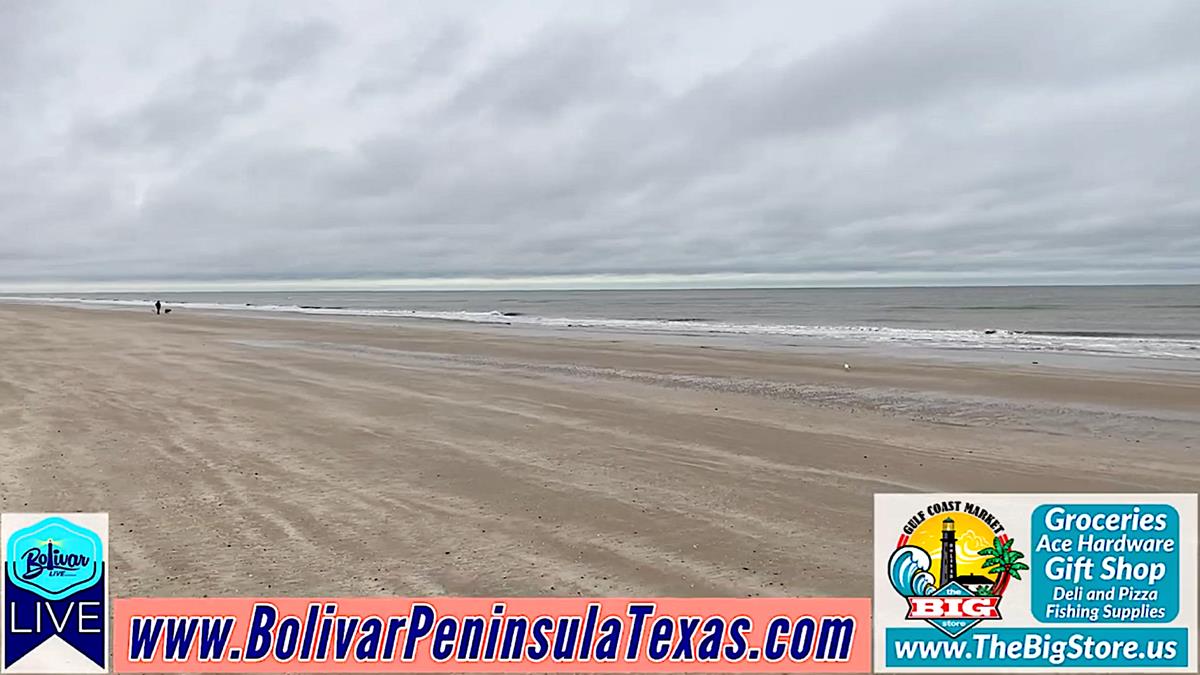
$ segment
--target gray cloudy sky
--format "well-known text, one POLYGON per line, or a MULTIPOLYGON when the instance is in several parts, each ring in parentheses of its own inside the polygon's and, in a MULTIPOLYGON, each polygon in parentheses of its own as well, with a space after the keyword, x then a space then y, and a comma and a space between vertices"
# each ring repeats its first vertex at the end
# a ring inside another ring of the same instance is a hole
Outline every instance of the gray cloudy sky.
POLYGON ((771 283, 1200 282, 1200 2, 640 2, 310 3, 294 2, 53 2, 9 0, 0 9, 0 286, 253 280, 555 277, 554 284, 615 274, 618 280, 757 280, 771 283))

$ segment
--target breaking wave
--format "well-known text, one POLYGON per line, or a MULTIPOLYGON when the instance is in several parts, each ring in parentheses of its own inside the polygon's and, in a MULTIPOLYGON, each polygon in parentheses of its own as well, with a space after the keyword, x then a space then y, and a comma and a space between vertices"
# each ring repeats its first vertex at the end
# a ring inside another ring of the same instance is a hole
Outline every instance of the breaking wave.
POLYGON ((928 595, 935 591, 934 578, 930 572, 931 560, 930 554, 917 546, 903 546, 895 550, 889 559, 888 568, 889 579, 892 585, 901 596, 908 597, 928 595))

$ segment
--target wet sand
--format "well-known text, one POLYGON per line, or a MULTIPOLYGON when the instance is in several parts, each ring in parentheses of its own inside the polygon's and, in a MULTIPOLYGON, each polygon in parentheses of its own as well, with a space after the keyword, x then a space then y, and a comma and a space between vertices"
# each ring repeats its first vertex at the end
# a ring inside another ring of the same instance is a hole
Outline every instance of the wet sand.
POLYGON ((539 338, 497 329, 182 313, 173 314, 0 304, 0 509, 6 511, 109 511, 114 595, 867 595, 870 589, 872 495, 879 491, 1200 491, 1200 377, 1187 374, 1095 371, 1037 366, 985 366, 858 357, 849 372, 829 353, 745 351, 712 345, 661 345, 621 338, 539 338))

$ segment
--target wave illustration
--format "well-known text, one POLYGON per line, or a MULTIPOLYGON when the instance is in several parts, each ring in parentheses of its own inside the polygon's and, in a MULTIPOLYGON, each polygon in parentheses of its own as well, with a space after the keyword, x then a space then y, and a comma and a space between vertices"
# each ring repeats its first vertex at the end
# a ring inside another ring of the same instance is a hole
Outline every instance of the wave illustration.
POLYGON ((932 561, 929 554, 925 550, 915 546, 904 546, 895 550, 889 559, 888 568, 889 580, 898 593, 904 597, 925 596, 936 590, 933 576, 930 571, 932 561))

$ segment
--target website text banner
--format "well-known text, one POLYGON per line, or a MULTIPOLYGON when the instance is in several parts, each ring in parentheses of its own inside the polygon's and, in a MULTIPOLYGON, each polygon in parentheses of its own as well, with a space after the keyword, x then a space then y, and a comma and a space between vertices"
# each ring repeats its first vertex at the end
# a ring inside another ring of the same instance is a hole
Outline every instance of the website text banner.
POLYGON ((875 670, 879 672, 1197 672, 1197 496, 1193 494, 880 494, 875 498, 874 587, 875 670))
POLYGON ((866 672, 870 672, 870 600, 865 598, 455 598, 163 598, 121 599, 114 600, 114 672, 866 672))

